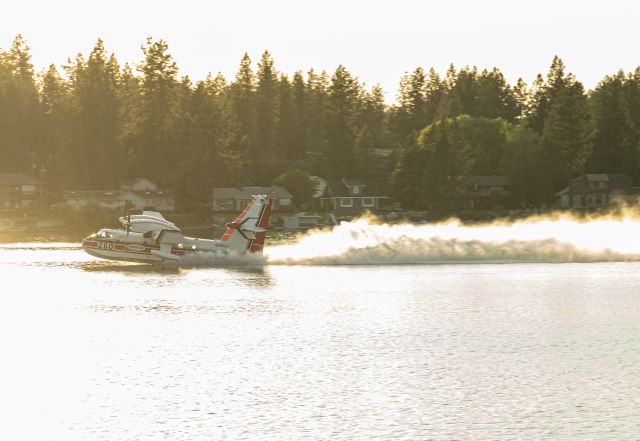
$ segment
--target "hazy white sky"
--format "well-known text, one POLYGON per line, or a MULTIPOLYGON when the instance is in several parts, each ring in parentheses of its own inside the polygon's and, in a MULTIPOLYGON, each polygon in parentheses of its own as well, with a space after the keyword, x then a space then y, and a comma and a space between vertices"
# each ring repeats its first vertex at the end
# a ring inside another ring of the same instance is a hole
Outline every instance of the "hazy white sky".
POLYGON ((88 54, 98 37, 102 38, 108 51, 114 52, 120 61, 138 62, 141 58, 140 47, 148 36, 166 39, 182 74, 187 74, 194 80, 203 79, 208 72, 221 72, 229 79, 233 78, 242 55, 246 50, 255 62, 266 48, 271 52, 280 71, 289 74, 312 67, 331 72, 341 63, 368 85, 381 84, 391 102, 395 97, 400 76, 418 66, 433 67, 442 74, 452 61, 456 66, 476 65, 480 68, 498 66, 512 83, 521 76, 529 83, 538 72, 546 73, 554 54, 558 54, 588 89, 594 87, 603 76, 621 69, 628 71, 640 65, 639 34, 640 2, 635 0, 578 1, 566 0, 511 1, 505 0, 392 0, 328 0, 312 2, 299 0, 183 1, 154 0, 52 1, 4 0, 0 6, 0 47, 7 48, 16 34, 23 34, 32 50, 34 64, 39 70, 52 63, 61 64, 79 52, 88 54))

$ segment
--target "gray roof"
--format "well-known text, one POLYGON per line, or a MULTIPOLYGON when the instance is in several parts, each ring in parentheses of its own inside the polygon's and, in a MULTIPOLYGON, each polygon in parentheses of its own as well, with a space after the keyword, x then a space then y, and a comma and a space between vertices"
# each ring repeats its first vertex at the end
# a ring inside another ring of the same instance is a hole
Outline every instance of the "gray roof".
POLYGON ((610 181, 610 178, 608 174, 586 174, 584 175, 588 181, 596 182, 597 181, 610 181))
POLYGON ((467 185, 490 186, 510 186, 512 182, 511 176, 493 175, 488 175, 486 176, 471 176, 466 179, 465 182, 467 185))
POLYGON ((386 197, 379 193, 377 182, 367 182, 359 179, 344 178, 330 181, 324 195, 325 198, 340 197, 353 197, 354 195, 358 197, 386 197), (356 187, 354 186, 362 187, 358 193, 359 194, 352 194, 349 187, 356 187))
POLYGON ((120 198, 122 193, 120 190, 102 190, 96 191, 92 190, 86 191, 67 191, 63 192, 63 199, 107 199, 120 198))
POLYGON ((133 193, 134 194, 141 197, 175 197, 176 192, 174 190, 162 189, 156 190, 124 190, 123 192, 133 193))
POLYGON ((31 185, 42 185, 42 183, 38 180, 22 173, 8 173, 6 174, 0 174, 0 186, 8 186, 31 185))
POLYGON ((292 198, 291 194, 285 187, 233 187, 229 188, 213 188, 213 199, 232 199, 239 200, 251 199, 255 195, 268 195, 275 199, 292 198))
POLYGON ((633 193, 632 186, 633 181, 628 175, 617 173, 611 173, 607 174, 585 174, 577 178, 571 180, 569 185, 554 195, 561 196, 567 194, 594 194, 598 193, 603 194, 616 193, 629 194, 633 193), (609 182, 606 188, 598 188, 594 189, 589 186, 589 182, 609 182))
POLYGON ((143 190, 139 191, 125 190, 83 190, 79 191, 67 191, 63 192, 63 199, 109 199, 120 198, 127 193, 134 194, 141 197, 175 197, 175 190, 143 190))

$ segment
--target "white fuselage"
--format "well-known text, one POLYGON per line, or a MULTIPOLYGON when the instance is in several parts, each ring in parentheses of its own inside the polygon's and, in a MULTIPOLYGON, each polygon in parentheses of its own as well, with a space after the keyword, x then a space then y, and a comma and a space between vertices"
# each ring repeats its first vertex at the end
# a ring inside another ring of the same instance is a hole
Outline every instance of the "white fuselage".
POLYGON ((96 257, 107 259, 151 263, 158 263, 170 260, 178 260, 182 255, 199 251, 225 253, 229 253, 229 243, 214 239, 204 239, 181 236, 180 242, 171 245, 168 249, 163 251, 171 254, 174 258, 161 254, 161 248, 152 237, 144 237, 143 233, 114 229, 104 229, 82 240, 82 248, 88 253, 96 257))

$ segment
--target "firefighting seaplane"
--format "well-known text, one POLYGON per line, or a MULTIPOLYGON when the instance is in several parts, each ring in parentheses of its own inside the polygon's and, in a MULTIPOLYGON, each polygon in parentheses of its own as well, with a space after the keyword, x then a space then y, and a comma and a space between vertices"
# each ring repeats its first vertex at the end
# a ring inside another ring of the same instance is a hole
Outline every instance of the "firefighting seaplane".
POLYGON ((219 239, 207 239, 186 237, 175 224, 165 219, 159 212, 144 210, 142 214, 119 217, 124 229, 102 229, 82 240, 82 248, 92 256, 106 259, 156 264, 178 263, 181 257, 190 253, 205 252, 228 254, 262 253, 273 199, 265 195, 256 195, 234 222, 225 224, 227 229, 219 239))

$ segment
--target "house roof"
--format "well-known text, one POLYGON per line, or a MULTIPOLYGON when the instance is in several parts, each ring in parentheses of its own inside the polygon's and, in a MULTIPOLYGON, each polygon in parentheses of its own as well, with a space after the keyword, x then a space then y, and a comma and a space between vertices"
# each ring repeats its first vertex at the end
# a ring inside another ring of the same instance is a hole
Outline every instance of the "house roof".
POLYGON ((275 199, 292 198, 291 193, 286 188, 273 186, 271 187, 242 187, 220 188, 213 188, 213 199, 251 199, 255 195, 268 195, 275 199))
POLYGON ((355 179, 345 178, 329 181, 324 197, 351 197, 355 196, 360 197, 385 197, 379 193, 378 183, 355 179), (362 188, 357 194, 354 194, 349 191, 349 187, 355 187, 356 185, 362 188))
POLYGON ((592 182, 603 181, 610 181, 610 178, 608 174, 587 174, 583 175, 585 176, 587 180, 592 182))
POLYGON ((568 186, 555 194, 555 196, 561 196, 569 193, 578 194, 609 193, 621 193, 630 194, 635 192, 632 186, 633 181, 628 175, 617 173, 609 174, 585 174, 572 180, 568 186), (589 182, 609 182, 608 188, 600 188, 594 189, 589 186, 589 182))
POLYGON ((143 182, 149 183, 152 187, 157 188, 156 184, 152 181, 146 178, 135 178, 131 179, 122 181, 120 185, 122 189, 130 188, 136 185, 136 184, 145 183, 143 182))
POLYGON ((22 173, 8 173, 6 174, 0 174, 0 186, 8 186, 31 185, 42 185, 42 183, 38 180, 22 173))
POLYGON ((107 199, 120 198, 122 194, 121 190, 98 190, 96 191, 92 190, 86 191, 67 191, 63 192, 63 199, 107 199))
POLYGON ((126 194, 134 194, 140 197, 175 197, 175 190, 142 190, 138 191, 128 190, 90 190, 86 191, 82 190, 83 191, 67 191, 63 192, 63 199, 109 199, 120 198, 126 194))
POLYGON ((138 196, 143 197, 175 197, 176 192, 174 190, 160 189, 158 190, 126 190, 126 192, 132 193, 138 196))
POLYGON ((496 175, 488 175, 484 176, 480 175, 481 176, 471 176, 466 179, 465 182, 467 185, 476 186, 474 185, 483 186, 510 186, 512 182, 512 178, 510 176, 496 175))

